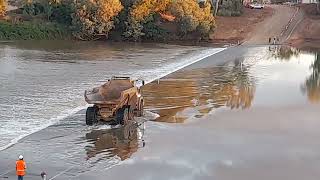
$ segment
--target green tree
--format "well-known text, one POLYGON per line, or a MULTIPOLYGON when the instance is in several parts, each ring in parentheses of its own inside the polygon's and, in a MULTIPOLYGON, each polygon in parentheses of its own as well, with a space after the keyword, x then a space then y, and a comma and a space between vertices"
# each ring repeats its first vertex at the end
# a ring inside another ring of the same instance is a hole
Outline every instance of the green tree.
POLYGON ((53 7, 52 12, 52 14, 50 18, 51 21, 55 21, 62 24, 69 26, 71 25, 72 21, 72 14, 74 14, 74 7, 73 0, 64 0, 60 2, 55 4, 53 7))
POLYGON ((143 27, 142 23, 139 22, 135 20, 130 18, 126 24, 126 31, 124 32, 124 36, 129 39, 131 39, 135 41, 141 40, 139 39, 146 34, 142 33, 143 27))
POLYGON ((43 13, 46 16, 47 20, 50 20, 50 16, 51 17, 53 12, 53 8, 58 2, 54 0, 39 0, 40 7, 41 5, 43 10, 42 14, 43 13))

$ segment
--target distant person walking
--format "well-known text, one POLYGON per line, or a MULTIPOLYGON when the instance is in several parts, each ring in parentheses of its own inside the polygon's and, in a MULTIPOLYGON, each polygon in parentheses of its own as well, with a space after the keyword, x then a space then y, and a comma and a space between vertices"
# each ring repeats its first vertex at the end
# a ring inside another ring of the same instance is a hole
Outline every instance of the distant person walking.
POLYGON ((269 37, 269 44, 271 44, 271 37, 269 37))
POLYGON ((23 161, 23 157, 21 154, 19 157, 19 160, 16 161, 16 173, 18 177, 18 180, 23 180, 24 174, 25 176, 26 164, 24 160, 23 161))

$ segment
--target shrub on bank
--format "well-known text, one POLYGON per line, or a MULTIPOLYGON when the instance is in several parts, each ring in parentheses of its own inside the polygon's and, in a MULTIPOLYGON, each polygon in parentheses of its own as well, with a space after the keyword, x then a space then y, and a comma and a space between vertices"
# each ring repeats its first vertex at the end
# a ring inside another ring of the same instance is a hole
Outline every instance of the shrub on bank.
POLYGON ((145 22, 143 26, 142 32, 144 33, 143 40, 152 41, 164 41, 169 38, 167 37, 170 35, 169 31, 161 27, 156 23, 155 23, 159 17, 158 15, 154 14, 155 15, 151 15, 145 22))
POLYGON ((7 22, 0 21, 0 39, 3 40, 47 40, 66 39, 70 39, 70 33, 67 29, 66 27, 53 23, 44 23, 26 22, 15 24, 14 24, 7 22))

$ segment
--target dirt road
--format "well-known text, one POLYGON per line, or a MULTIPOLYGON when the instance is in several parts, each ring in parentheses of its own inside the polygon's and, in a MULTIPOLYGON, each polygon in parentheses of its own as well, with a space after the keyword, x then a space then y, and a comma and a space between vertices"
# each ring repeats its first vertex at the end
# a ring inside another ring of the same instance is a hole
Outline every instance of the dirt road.
POLYGON ((257 24, 271 16, 272 16, 274 10, 270 7, 265 8, 261 10, 257 9, 244 8, 243 10, 243 14, 240 16, 233 17, 217 16, 216 19, 217 28, 216 28, 212 38, 214 42, 229 43, 237 43, 238 41, 243 42, 254 29, 256 25, 257 24))
POLYGON ((255 44, 267 44, 268 42, 269 37, 278 37, 280 38, 280 42, 282 42, 287 38, 288 34, 287 32, 290 32, 292 28, 294 28, 295 27, 290 24, 293 24, 292 18, 295 17, 298 12, 296 8, 282 5, 270 5, 270 7, 274 9, 273 15, 268 18, 265 20, 257 24, 255 30, 250 33, 248 37, 245 41, 244 44, 248 45, 255 44))

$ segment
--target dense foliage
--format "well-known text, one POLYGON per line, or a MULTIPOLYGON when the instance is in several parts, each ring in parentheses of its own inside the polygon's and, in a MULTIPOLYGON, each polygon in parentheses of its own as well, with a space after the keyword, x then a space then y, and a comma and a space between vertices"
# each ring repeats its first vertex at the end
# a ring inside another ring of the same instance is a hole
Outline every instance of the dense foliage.
POLYGON ((45 39, 48 40, 53 39, 51 40, 60 39, 65 39, 67 38, 69 33, 64 29, 66 28, 62 26, 54 23, 34 23, 26 22, 17 24, 13 24, 8 22, 1 22, 0 25, 0 39, 5 40, 41 40, 45 39))
POLYGON ((158 12, 162 12, 166 10, 168 6, 171 2, 171 0, 142 0, 138 1, 134 4, 130 13, 131 18, 137 21, 142 21, 151 14, 158 12))
POLYGON ((139 0, 134 3, 131 6, 126 18, 126 28, 123 34, 125 38, 134 40, 135 41, 139 40, 144 37, 153 39, 161 39, 162 35, 161 34, 161 32, 165 31, 155 24, 155 23, 157 19, 154 15, 157 13, 162 12, 166 10, 171 0, 139 0))
POLYGON ((6 11, 6 0, 0 0, 0 17, 3 17, 5 15, 6 11))
POLYGON ((123 7, 119 0, 93 0, 89 1, 85 0, 78 0, 75 5, 75 11, 72 17, 72 23, 74 30, 74 34, 77 38, 85 40, 93 40, 100 37, 107 38, 109 32, 114 26, 113 18, 121 11, 123 7))
POLYGON ((207 2, 203 4, 199 5, 197 0, 25 0, 22 10, 24 15, 28 15, 31 19, 44 22, 58 23, 68 27, 73 36, 82 40, 113 39, 138 41, 143 40, 169 40, 194 39, 199 40, 208 38, 211 33, 213 33, 215 26, 215 20, 211 11, 211 4, 207 2))
POLYGON ((212 14, 211 9, 211 5, 207 2, 202 9, 196 1, 190 0, 175 0, 172 4, 171 2, 169 9, 170 13, 174 15, 177 19, 177 21, 179 25, 179 29, 183 36, 185 36, 189 33, 193 33, 194 32, 198 33, 201 38, 205 38, 211 33, 213 33, 215 26, 215 20, 212 14))
POLYGON ((132 6, 128 17, 127 28, 124 34, 127 37, 131 37, 135 40, 140 39, 173 39, 207 39, 211 33, 213 33, 215 26, 215 21, 211 11, 211 3, 205 3, 204 6, 200 7, 197 0, 139 0, 132 6))

